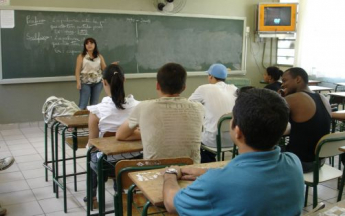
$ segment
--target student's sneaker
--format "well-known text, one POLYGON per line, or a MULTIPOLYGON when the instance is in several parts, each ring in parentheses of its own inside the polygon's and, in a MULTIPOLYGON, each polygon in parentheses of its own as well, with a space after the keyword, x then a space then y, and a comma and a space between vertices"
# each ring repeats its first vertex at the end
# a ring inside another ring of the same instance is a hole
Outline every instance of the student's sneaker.
POLYGON ((14 162, 14 159, 11 155, 10 157, 6 157, 2 159, 0 159, 0 170, 4 170, 10 167, 14 162))
POLYGON ((2 216, 6 215, 7 210, 4 208, 0 207, 0 216, 2 216))
MULTIPOLYGON (((98 209, 98 205, 97 198, 93 198, 93 204, 92 202, 93 206, 93 209, 98 209)), ((84 197, 83 200, 85 203, 86 205, 87 203, 87 197, 84 197)))

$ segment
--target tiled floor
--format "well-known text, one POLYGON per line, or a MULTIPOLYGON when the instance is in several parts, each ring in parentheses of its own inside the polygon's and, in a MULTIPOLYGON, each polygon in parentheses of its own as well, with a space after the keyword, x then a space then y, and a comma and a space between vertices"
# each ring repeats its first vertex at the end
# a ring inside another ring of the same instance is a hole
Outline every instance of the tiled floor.
MULTIPOLYGON (((52 187, 52 178, 50 172, 48 182, 46 182, 44 177, 45 173, 42 165, 44 157, 44 134, 43 123, 35 124, 8 125, 0 127, 0 158, 6 157, 11 155, 15 157, 15 163, 8 169, 0 172, 0 204, 8 210, 7 216, 29 216, 33 215, 38 216, 44 215, 51 216, 67 215, 63 211, 63 200, 61 191, 59 199, 55 198, 52 187)), ((75 192, 73 186, 73 177, 67 178, 68 196, 68 215, 79 216, 86 216, 85 205, 82 200, 86 193, 86 176, 82 175, 78 177, 78 191, 75 192)), ((335 203, 338 192, 336 188, 337 184, 336 180, 319 185, 319 201, 323 201, 327 205, 335 203)), ((113 208, 113 196, 112 181, 108 181, 106 185, 106 205, 107 209, 113 208)), ((86 162, 84 158, 78 160, 78 171, 84 171, 86 166, 86 162)), ((311 188, 308 200, 308 206, 304 210, 305 213, 312 208, 312 190, 311 188)), ((78 155, 85 155, 85 150, 79 148, 78 155)), ((71 149, 67 148, 67 154, 72 155, 71 149)), ((67 172, 71 172, 71 166, 68 166, 67 172)), ((67 163, 71 165, 71 160, 67 163)))
MULTIPOLYGON (((60 198, 56 199, 52 186, 52 176, 49 171, 48 182, 45 181, 45 170, 42 165, 44 158, 44 132, 43 123, 36 124, 14 125, 8 125, 0 127, 0 158, 12 155, 15 159, 15 163, 9 168, 0 172, 0 202, 1 206, 7 209, 7 216, 53 216, 66 215, 63 211, 63 195, 60 188, 60 198)), ((67 178, 68 215, 79 216, 86 216, 86 207, 82 199, 86 193, 86 176, 81 174, 78 178, 78 192, 74 191, 73 177, 67 178)), ((113 196, 112 181, 106 182, 106 206, 107 210, 113 208, 113 196)), ((86 158, 78 159, 77 171, 85 171, 86 167, 86 158)), ((72 161, 68 161, 67 173, 72 172, 72 161)), ((83 149, 78 149, 78 155, 85 155, 86 151, 83 149)), ((72 150, 67 146, 67 155, 72 156, 72 150)))

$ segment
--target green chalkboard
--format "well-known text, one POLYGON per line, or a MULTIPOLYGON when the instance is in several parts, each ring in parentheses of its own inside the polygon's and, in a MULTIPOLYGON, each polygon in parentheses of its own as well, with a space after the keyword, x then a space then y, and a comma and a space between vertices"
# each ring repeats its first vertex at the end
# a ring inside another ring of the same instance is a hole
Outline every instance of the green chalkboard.
POLYGON ((73 76, 77 56, 82 50, 85 37, 92 37, 96 39, 100 53, 103 55, 107 64, 118 60, 127 74, 142 74, 156 72, 159 67, 168 62, 176 62, 181 64, 189 71, 205 71, 213 62, 221 62, 233 70, 243 70, 244 34, 245 19, 239 19, 211 17, 148 15, 72 12, 35 11, 15 10, 15 28, 1 29, 2 79, 32 78, 73 76))

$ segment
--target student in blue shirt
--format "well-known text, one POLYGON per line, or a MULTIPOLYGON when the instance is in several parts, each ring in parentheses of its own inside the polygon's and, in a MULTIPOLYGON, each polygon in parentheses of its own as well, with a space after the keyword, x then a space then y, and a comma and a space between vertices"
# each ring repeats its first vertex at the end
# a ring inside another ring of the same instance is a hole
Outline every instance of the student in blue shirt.
POLYGON ((167 169, 164 175, 163 197, 165 206, 169 213, 176 212, 180 215, 248 215, 253 216, 258 215, 300 215, 303 207, 304 193, 304 183, 301 164, 297 156, 292 153, 282 153, 277 144, 285 129, 289 118, 289 109, 284 99, 272 91, 265 89, 257 89, 251 88, 239 92, 233 111, 233 118, 230 123, 230 135, 240 154, 223 168, 214 169, 188 168, 182 168, 176 167, 167 169), (185 180, 195 180, 192 184, 183 189, 180 188, 177 182, 178 177, 185 180))

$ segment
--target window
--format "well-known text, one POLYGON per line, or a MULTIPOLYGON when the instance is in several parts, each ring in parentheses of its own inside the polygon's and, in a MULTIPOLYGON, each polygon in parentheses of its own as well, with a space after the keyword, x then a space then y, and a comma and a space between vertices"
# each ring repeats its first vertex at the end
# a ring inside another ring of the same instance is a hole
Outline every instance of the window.
POLYGON ((277 65, 284 65, 291 66, 294 64, 295 46, 295 40, 293 39, 278 39, 277 46, 277 65))

